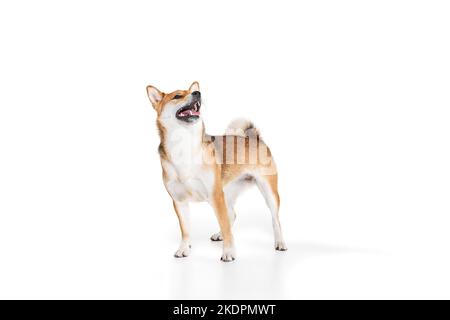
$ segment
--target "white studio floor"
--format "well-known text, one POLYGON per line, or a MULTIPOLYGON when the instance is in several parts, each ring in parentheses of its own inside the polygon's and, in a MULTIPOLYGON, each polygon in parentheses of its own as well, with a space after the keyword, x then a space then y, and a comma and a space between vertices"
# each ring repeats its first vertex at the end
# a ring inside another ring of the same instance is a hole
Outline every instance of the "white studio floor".
POLYGON ((216 228, 215 218, 207 205, 194 205, 192 215, 193 233, 191 257, 176 260, 172 255, 178 244, 178 226, 167 195, 161 195, 162 208, 155 212, 132 212, 136 205, 130 208, 130 214, 122 217, 120 213, 112 211, 106 216, 96 218, 83 216, 67 221, 63 217, 58 221, 63 229, 46 228, 48 221, 36 218, 27 223, 23 234, 17 234, 11 250, 2 244, 1 286, 0 293, 2 297, 25 298, 117 298, 236 299, 272 298, 276 299, 351 298, 448 298, 450 279, 447 271, 450 264, 446 235, 430 234, 425 237, 415 236, 427 230, 427 226, 414 220, 408 222, 408 229, 398 233, 394 230, 403 226, 403 220, 393 217, 385 228, 371 228, 380 226, 377 221, 365 222, 360 217, 358 225, 372 225, 366 230, 356 229, 347 216, 337 218, 338 213, 309 218, 305 212, 288 209, 289 201, 283 208, 284 231, 289 248, 288 252, 276 252, 272 247, 270 215, 256 189, 248 192, 237 205, 238 218, 235 230, 238 258, 234 263, 223 263, 219 261, 221 251, 220 244, 209 240, 209 236, 216 228), (91 222, 85 226, 83 219, 91 222), (24 239, 35 239, 29 242, 24 239))
MULTIPOLYGON (((169 294, 169 298, 198 298, 255 299, 344 298, 440 298, 448 296, 450 279, 446 271, 450 265, 447 242, 428 244, 426 240, 412 237, 410 245, 403 246, 408 241, 393 233, 381 228, 379 236, 371 239, 367 236, 359 241, 348 241, 355 233, 343 224, 324 222, 323 230, 334 228, 342 231, 332 232, 327 236, 325 230, 316 234, 301 224, 303 214, 285 208, 284 213, 285 231, 289 248, 287 252, 275 252, 272 248, 271 228, 269 214, 260 202, 254 209, 241 208, 242 213, 237 221, 235 233, 239 256, 235 264, 214 264, 220 252, 220 246, 207 240, 208 232, 203 228, 198 227, 191 258, 181 260, 175 259, 168 261, 168 275, 171 284, 169 294), (292 218, 297 213, 297 219, 292 218)), ((256 190, 253 194, 246 194, 247 198, 258 197, 256 190)), ((313 222, 320 224, 319 218, 313 222)), ((395 225, 397 221, 390 221, 395 225)), ((409 228, 415 229, 409 224, 409 228)))

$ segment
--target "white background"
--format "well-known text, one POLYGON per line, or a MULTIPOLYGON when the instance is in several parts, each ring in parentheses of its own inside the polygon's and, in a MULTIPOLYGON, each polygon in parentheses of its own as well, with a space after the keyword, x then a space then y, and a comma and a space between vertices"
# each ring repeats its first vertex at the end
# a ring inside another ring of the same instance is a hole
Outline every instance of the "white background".
POLYGON ((350 298, 450 298, 450 168, 450 18, 450 5, 445 1, 254 1, 2 1, 0 11, 0 298, 350 298), (238 200, 235 233, 238 259, 232 264, 220 263, 220 244, 209 242, 209 235, 218 230, 214 214, 205 203, 192 206, 193 250, 189 259, 173 259, 179 240, 178 222, 161 180, 155 115, 144 90, 149 83, 165 91, 187 88, 192 81, 199 80, 204 100, 204 119, 208 133, 221 134, 230 120, 242 115, 256 122, 278 163, 281 195, 281 219, 289 251, 281 253, 273 251, 270 215, 261 196, 254 189, 238 200))

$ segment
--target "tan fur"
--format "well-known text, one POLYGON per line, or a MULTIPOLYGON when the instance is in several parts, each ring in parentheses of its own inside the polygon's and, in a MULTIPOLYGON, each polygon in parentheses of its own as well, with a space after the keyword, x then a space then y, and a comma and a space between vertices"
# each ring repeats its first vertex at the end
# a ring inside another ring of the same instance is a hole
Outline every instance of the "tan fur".
POLYGON ((230 222, 228 218, 227 208, 225 202, 223 190, 222 181, 220 177, 221 175, 221 171, 219 166, 215 166, 215 180, 213 202, 213 206, 215 210, 224 241, 224 246, 228 246, 232 245, 233 238, 232 236, 230 222))
POLYGON ((173 200, 173 205, 176 213, 179 220, 180 230, 182 235, 182 239, 184 240, 188 240, 189 236, 189 232, 187 226, 187 222, 186 222, 184 217, 181 214, 176 202, 174 201, 173 200))

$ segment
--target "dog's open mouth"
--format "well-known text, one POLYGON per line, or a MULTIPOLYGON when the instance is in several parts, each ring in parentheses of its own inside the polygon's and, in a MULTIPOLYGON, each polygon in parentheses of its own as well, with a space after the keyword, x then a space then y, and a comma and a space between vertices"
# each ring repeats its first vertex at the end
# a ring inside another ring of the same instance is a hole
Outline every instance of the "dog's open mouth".
POLYGON ((176 118, 183 121, 190 122, 191 122, 198 119, 200 115, 200 111, 201 103, 199 100, 194 100, 191 104, 181 107, 176 113, 176 118))

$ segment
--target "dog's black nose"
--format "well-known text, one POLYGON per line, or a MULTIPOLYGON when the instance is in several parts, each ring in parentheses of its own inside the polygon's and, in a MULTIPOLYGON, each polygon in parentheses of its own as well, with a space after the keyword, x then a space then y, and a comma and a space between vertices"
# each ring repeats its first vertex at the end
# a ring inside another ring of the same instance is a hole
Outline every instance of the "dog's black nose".
POLYGON ((201 95, 199 91, 194 91, 193 93, 192 91, 192 96, 196 97, 200 97, 200 95, 201 95))

